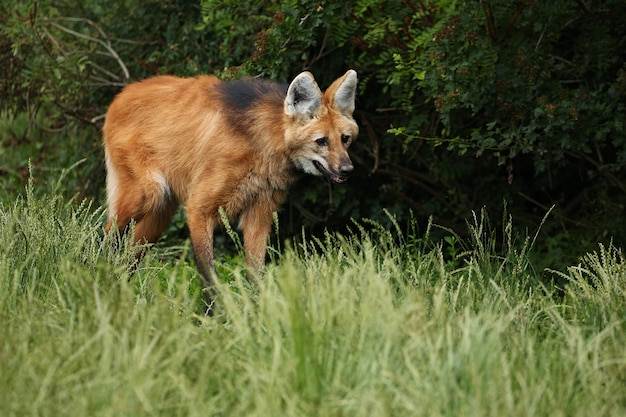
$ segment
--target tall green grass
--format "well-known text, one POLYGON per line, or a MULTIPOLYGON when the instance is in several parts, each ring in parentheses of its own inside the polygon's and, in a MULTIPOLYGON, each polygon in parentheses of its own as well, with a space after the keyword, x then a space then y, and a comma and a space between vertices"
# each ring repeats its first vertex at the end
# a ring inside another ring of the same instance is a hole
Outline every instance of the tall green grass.
POLYGON ((413 232, 405 234, 363 222, 348 236, 331 235, 284 248, 266 268, 262 276, 251 279, 239 263, 222 263, 219 306, 214 317, 203 316, 196 273, 183 252, 177 261, 162 262, 160 249, 151 251, 143 262, 131 269, 134 260, 132 244, 119 236, 101 237, 102 213, 85 203, 65 201, 53 193, 37 199, 29 186, 23 198, 0 205, 0 416, 542 416, 626 416, 626 268, 621 250, 605 244, 566 271, 552 271, 569 283, 558 291, 543 284, 527 259, 533 239, 516 239, 509 220, 505 222, 503 246, 498 248, 485 215, 477 214, 472 221, 472 237, 450 258, 447 243, 433 243, 413 232))

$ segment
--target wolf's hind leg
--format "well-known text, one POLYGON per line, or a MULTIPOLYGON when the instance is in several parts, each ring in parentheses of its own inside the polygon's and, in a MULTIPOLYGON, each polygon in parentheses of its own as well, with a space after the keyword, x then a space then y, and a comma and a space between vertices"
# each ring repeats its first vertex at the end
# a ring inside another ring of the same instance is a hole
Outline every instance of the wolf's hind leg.
POLYGON ((135 178, 129 178, 125 181, 108 190, 109 210, 109 220, 105 228, 105 233, 109 231, 115 220, 117 228, 124 233, 132 219, 136 222, 134 237, 134 242, 155 242, 163 231, 167 228, 176 209, 177 203, 175 199, 171 194, 166 182, 160 174, 141 182, 135 178))

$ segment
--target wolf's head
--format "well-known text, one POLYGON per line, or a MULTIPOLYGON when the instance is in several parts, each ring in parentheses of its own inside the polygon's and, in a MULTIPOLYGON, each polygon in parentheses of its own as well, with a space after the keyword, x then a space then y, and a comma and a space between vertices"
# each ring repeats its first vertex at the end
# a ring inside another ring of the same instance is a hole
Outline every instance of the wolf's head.
POLYGON ((284 112, 288 121, 286 125, 285 140, 290 152, 290 157, 297 167, 307 173, 315 175, 324 175, 335 183, 343 183, 354 169, 347 150, 358 134, 358 127, 352 116, 354 110, 357 81, 357 73, 353 70, 349 70, 341 77, 333 82, 326 92, 322 93, 311 73, 305 72, 298 75, 289 86, 284 103, 284 112))

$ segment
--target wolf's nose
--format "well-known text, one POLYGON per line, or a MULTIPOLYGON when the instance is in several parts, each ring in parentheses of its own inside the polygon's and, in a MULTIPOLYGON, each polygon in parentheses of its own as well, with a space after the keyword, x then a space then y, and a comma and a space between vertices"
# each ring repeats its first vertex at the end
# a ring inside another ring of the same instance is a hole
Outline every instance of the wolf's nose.
POLYGON ((343 176, 347 176, 353 172, 354 168, 355 167, 351 164, 345 164, 347 165, 342 165, 340 168, 340 174, 343 176))

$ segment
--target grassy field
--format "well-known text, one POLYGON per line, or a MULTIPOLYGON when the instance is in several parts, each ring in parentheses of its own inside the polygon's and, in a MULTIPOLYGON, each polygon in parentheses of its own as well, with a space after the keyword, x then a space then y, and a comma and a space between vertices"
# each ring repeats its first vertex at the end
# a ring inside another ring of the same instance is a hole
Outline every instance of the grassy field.
POLYGON ((78 201, 64 201, 53 192, 36 199, 30 187, 22 198, 0 205, 0 416, 430 416, 625 416, 626 408, 626 268, 621 251, 607 244, 581 257, 581 263, 553 275, 568 284, 561 289, 544 286, 527 258, 533 239, 516 239, 509 223, 504 226, 505 246, 496 250, 487 221, 478 213, 472 223, 473 238, 459 245, 454 257, 443 255, 450 246, 426 241, 429 231, 402 233, 366 223, 353 226, 354 233, 285 247, 274 254, 262 277, 250 281, 239 262, 222 262, 221 296, 216 317, 203 317, 198 291, 198 276, 184 249, 154 249, 133 272, 128 272, 133 253, 127 241, 112 236, 101 242, 102 212, 78 201))

